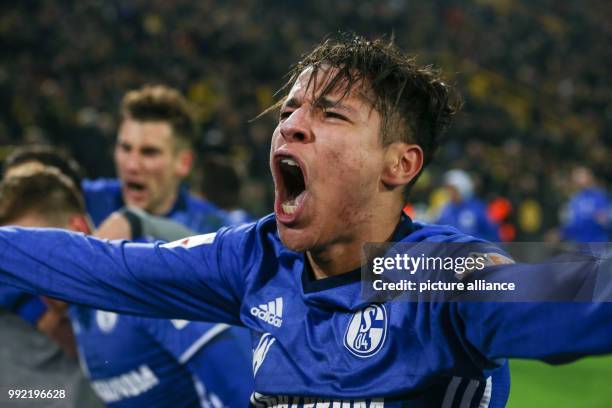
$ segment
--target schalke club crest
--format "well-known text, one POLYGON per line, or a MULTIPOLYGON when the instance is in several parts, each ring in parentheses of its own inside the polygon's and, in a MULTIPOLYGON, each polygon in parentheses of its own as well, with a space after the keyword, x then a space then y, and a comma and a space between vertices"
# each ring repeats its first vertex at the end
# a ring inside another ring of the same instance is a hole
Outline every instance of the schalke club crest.
POLYGON ((371 357, 381 349, 386 337, 387 325, 387 314, 384 305, 372 304, 357 312, 355 312, 348 325, 344 338, 344 344, 352 354, 360 358, 371 357))

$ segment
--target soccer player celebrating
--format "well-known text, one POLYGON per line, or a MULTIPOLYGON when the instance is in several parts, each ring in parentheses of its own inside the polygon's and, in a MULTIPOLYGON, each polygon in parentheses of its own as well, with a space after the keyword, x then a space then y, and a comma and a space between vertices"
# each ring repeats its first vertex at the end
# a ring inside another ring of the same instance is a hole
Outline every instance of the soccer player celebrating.
MULTIPOLYGON (((250 401, 255 406, 400 407, 504 406, 510 391, 505 357, 524 357, 560 362, 585 355, 612 352, 611 308, 604 304, 499 303, 456 302, 370 302, 360 295, 361 250, 365 242, 472 242, 490 253, 492 246, 449 227, 420 225, 402 214, 405 194, 433 155, 455 109, 447 86, 428 68, 418 66, 392 44, 352 37, 325 41, 299 62, 291 73, 287 93, 279 104, 279 121, 272 138, 270 161, 276 193, 274 214, 253 223, 162 245, 140 245, 103 241, 63 232, 0 229, 0 281, 76 302, 117 311, 194 320, 198 319, 246 325, 252 332, 255 392, 250 401)), ((503 271, 512 271, 515 265, 501 265, 503 271)))

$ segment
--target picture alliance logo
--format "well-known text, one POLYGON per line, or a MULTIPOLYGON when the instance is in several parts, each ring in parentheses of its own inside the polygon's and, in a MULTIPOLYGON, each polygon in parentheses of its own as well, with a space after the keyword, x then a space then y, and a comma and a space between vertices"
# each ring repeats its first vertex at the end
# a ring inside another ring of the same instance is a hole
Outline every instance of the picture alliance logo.
POLYGON ((267 323, 272 325, 276 327, 281 327, 282 323, 283 305, 283 301, 282 297, 278 297, 273 301, 271 301, 266 304, 260 304, 257 308, 257 306, 251 308, 251 314, 267 323))

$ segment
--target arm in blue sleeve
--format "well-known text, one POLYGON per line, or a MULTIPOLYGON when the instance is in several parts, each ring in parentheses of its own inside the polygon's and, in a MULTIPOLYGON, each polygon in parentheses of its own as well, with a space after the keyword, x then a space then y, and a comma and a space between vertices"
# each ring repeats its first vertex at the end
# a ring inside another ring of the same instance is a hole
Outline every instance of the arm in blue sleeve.
POLYGON ((552 363, 564 363, 589 355, 612 353, 612 304, 609 300, 612 283, 608 262, 596 262, 590 270, 582 271, 561 269, 550 271, 550 264, 545 266, 546 270, 542 270, 540 265, 504 265, 490 275, 491 280, 501 274, 501 280, 512 281, 522 281, 535 290, 531 297, 532 301, 520 302, 462 302, 453 305, 464 324, 466 340, 487 360, 502 358, 520 358, 537 359, 552 363), (588 297, 598 299, 606 301, 585 301, 588 297), (571 301, 570 296, 574 296, 579 301, 571 301), (529 280, 524 279, 529 274, 529 280))
POLYGON ((194 237, 184 245, 137 244, 105 241, 60 230, 9 228, 0 228, 0 283, 8 283, 28 291, 100 309, 159 317, 239 323, 239 308, 242 297, 243 271, 240 265, 243 231, 220 230, 217 234, 194 237))
POLYGON ((527 303, 473 303, 460 305, 460 313, 466 325, 466 339, 489 360, 504 358, 515 358, 538 359, 553 364, 566 363, 588 355, 612 353, 612 303, 560 303, 531 302, 527 303))
POLYGON ((204 386, 208 399, 219 399, 225 406, 235 408, 248 406, 250 396, 254 388, 254 382, 251 370, 251 350, 246 329, 232 327, 218 335, 198 351, 187 363, 188 368, 195 374, 204 386))

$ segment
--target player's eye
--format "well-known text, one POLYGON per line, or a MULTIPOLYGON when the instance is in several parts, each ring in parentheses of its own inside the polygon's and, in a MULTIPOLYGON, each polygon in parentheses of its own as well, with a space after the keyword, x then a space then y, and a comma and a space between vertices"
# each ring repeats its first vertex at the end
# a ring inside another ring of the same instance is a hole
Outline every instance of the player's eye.
POLYGON ((279 116, 280 118, 280 120, 282 120, 286 119, 290 117, 293 111, 286 109, 281 111, 279 116))
POLYGON ((324 116, 327 118, 343 120, 344 121, 348 121, 347 117, 337 112, 328 110, 325 110, 324 112, 324 116))
POLYGON ((144 156, 150 157, 154 157, 160 155, 162 153, 160 149, 151 147, 146 147, 142 149, 141 150, 141 154, 144 156))

